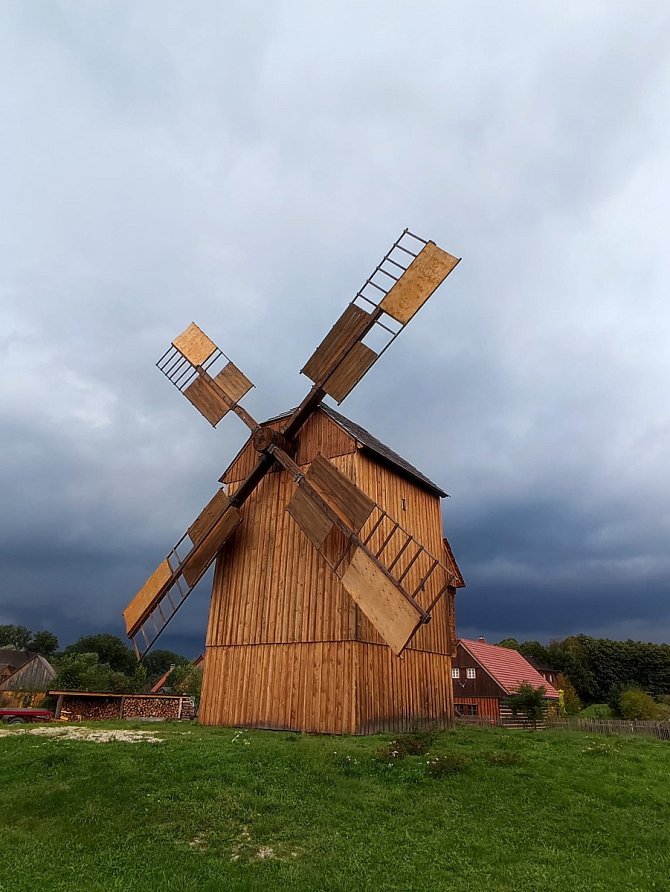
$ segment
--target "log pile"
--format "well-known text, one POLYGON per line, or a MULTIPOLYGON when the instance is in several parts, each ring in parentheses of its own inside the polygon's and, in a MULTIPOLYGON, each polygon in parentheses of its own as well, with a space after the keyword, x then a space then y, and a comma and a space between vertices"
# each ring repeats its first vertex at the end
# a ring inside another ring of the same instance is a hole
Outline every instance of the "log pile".
POLYGON ((70 695, 63 698, 62 714, 68 713, 68 717, 73 717, 77 720, 93 720, 116 719, 120 718, 120 698, 92 697, 76 697, 76 695, 70 695))
POLYGON ((50 696, 57 697, 60 707, 57 711, 58 715, 73 720, 139 719, 143 718, 166 719, 194 718, 194 708, 191 698, 178 695, 171 695, 92 693, 69 691, 49 691, 50 696))
POLYGON ((181 697, 131 697, 124 700, 123 717, 127 719, 136 718, 152 718, 175 719, 180 718, 180 705, 181 697))

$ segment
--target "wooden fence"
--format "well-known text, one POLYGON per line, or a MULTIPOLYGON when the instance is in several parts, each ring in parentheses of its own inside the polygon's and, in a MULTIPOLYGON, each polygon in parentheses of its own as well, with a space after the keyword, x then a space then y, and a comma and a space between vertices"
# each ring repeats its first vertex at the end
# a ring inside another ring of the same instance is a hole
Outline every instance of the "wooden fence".
POLYGON ((652 737, 658 739, 670 741, 670 721, 641 721, 606 719, 581 719, 576 717, 558 718, 548 720, 547 727, 553 729, 612 735, 635 735, 652 737))

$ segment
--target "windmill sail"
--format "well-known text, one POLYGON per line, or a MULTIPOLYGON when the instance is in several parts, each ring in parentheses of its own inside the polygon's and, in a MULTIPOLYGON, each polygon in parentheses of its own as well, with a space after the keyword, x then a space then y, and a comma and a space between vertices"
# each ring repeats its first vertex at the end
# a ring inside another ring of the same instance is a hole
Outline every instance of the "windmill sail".
POLYGON ((139 657, 143 656, 173 617, 214 560, 221 548, 232 535, 242 520, 239 510, 231 504, 223 490, 219 490, 177 544, 151 575, 124 611, 127 634, 134 644, 139 657))
POLYGON ((327 459, 318 454, 286 507, 288 512, 328 563, 347 591, 393 651, 398 655, 406 648, 422 624, 430 620, 431 611, 455 579, 454 573, 419 543, 327 459), (334 557, 326 547, 326 541, 336 526, 342 533, 339 551, 334 557), (419 599, 429 602, 423 607, 419 599))
POLYGON ((340 404, 459 262, 459 258, 452 256, 430 241, 425 240, 405 230, 373 271, 355 297, 304 366, 302 372, 340 404), (383 347, 378 353, 362 340, 374 331, 375 336, 381 336, 383 347))
POLYGON ((238 404, 253 384, 195 323, 191 323, 172 343, 156 365, 177 388, 211 424, 214 428, 231 409, 240 415, 252 430, 259 427, 238 404))

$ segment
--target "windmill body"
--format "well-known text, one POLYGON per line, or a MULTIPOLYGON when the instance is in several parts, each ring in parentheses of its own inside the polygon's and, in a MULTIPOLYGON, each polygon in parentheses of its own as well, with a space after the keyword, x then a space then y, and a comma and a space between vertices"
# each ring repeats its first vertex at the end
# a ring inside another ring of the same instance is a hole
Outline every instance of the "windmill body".
POLYGON ((253 384, 193 322, 175 341, 156 365, 214 427, 231 410, 251 429, 251 437, 220 480, 223 485, 123 611, 127 630, 141 659, 179 609, 209 566, 216 560, 200 716, 204 723, 347 733, 368 733, 383 729, 399 730, 423 721, 445 727, 452 719, 451 658, 455 646, 454 593, 464 583, 442 530, 439 487, 364 430, 322 403, 326 394, 341 402, 457 264, 458 259, 404 230, 302 370, 314 384, 302 403, 293 411, 261 425, 239 404, 253 384), (387 339, 380 353, 371 348, 368 336, 373 332, 387 339))
MULTIPOLYGON (((204 723, 339 733, 373 733, 380 730, 399 730, 424 721, 444 727, 452 717, 451 658, 455 646, 454 594, 460 578, 434 609, 431 622, 422 626, 399 660, 285 510, 294 484, 286 470, 267 475, 245 507, 245 522, 224 547, 215 573, 210 613, 200 718, 204 723)), ((405 529, 434 554, 443 550, 441 503, 442 490, 368 434, 325 406, 311 416, 299 435, 295 461, 305 471, 319 452, 393 517, 401 518, 405 529)), ((231 495, 247 475, 256 458, 249 442, 222 477, 231 495)), ((380 529, 372 541, 378 547, 389 532, 380 529)), ((337 553, 337 542, 325 544, 337 553)), ((283 418, 270 423, 278 428, 283 418)))

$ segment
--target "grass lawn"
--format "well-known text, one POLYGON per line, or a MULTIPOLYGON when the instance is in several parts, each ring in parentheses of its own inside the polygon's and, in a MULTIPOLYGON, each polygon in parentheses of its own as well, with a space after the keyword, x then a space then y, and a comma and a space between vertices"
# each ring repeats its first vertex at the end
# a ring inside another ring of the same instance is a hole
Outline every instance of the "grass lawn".
POLYGON ((643 738, 607 738, 581 734, 464 729, 438 735, 427 756, 410 756, 387 764, 374 756, 392 737, 348 738, 204 728, 188 724, 96 723, 95 728, 141 728, 163 739, 161 743, 94 742, 41 737, 13 731, 0 739, 0 891, 13 890, 125 890, 321 890, 438 890, 538 892, 670 890, 670 744, 643 738), (438 755, 446 757, 446 774, 431 776, 426 762, 438 755))

